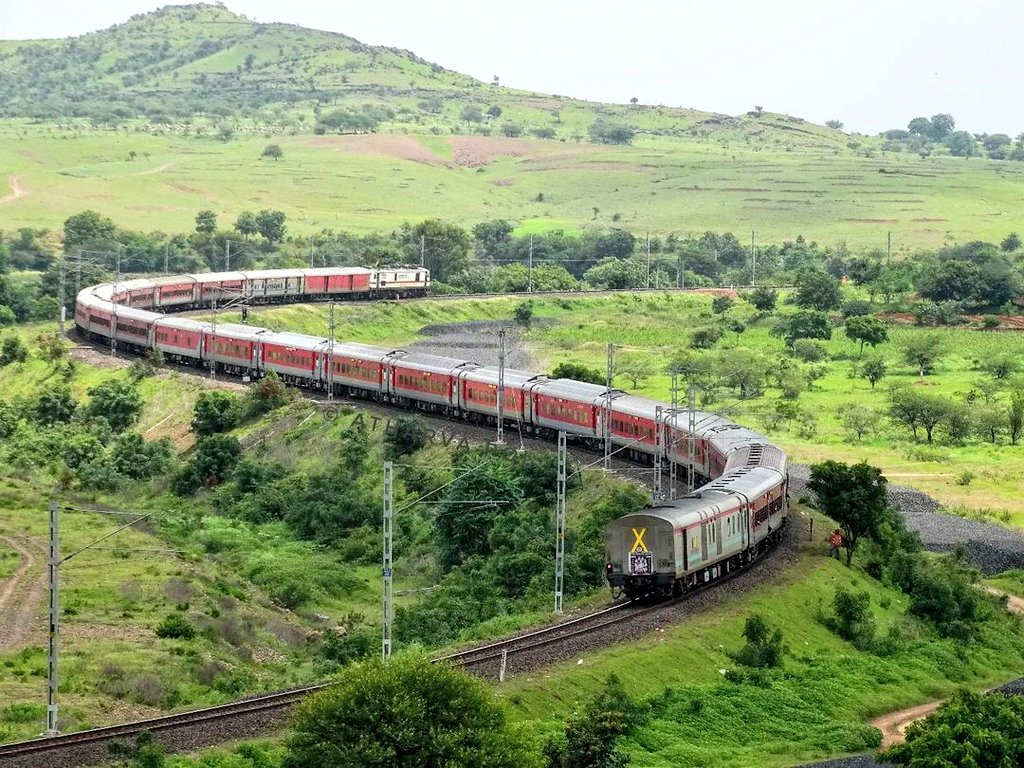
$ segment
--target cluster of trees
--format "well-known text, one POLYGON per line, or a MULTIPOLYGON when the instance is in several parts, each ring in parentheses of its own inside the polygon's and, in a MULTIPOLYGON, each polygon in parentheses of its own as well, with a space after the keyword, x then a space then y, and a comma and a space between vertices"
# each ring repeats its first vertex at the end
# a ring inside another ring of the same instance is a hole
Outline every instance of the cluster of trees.
POLYGON ((1015 140, 1004 134, 973 134, 965 130, 956 131, 955 120, 951 114, 939 113, 930 118, 922 116, 913 118, 905 129, 891 129, 880 134, 885 141, 883 148, 892 151, 913 151, 924 157, 930 155, 935 144, 943 145, 953 156, 968 158, 980 154, 982 149, 990 159, 1024 161, 1024 133, 1019 134, 1015 140))

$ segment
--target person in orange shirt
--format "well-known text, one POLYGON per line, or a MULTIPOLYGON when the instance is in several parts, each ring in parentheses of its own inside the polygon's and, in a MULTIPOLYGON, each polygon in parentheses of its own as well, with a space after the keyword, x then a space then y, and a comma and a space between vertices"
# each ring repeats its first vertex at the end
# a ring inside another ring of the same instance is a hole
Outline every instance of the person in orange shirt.
POLYGON ((830 534, 828 539, 829 547, 829 555, 839 560, 840 556, 839 551, 843 544, 843 537, 840 529, 837 528, 830 534))

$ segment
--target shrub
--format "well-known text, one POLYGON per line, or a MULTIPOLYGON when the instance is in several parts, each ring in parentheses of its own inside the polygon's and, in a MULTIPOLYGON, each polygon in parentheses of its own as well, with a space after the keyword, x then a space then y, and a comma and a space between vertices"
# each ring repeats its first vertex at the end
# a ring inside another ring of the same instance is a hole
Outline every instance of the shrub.
POLYGON ((690 341, 690 346, 695 349, 710 349, 722 338, 723 332, 720 328, 713 326, 706 327, 697 329, 693 334, 690 341))
POLYGON ((781 629, 771 629, 761 616, 754 614, 746 619, 743 635, 746 641, 744 647, 734 657, 737 662, 745 666, 759 668, 773 668, 781 665, 784 649, 781 629))
POLYGON ((190 640, 194 638, 196 634, 195 627, 191 624, 183 613, 175 612, 167 616, 157 627, 155 631, 156 635, 161 638, 190 640))
POLYGON ((105 420, 113 431, 122 432, 137 421, 142 409, 142 399, 134 383, 118 379, 109 379, 88 390, 89 402, 85 410, 86 415, 91 418, 105 420))
POLYGON ((513 313, 515 322, 519 325, 525 327, 530 327, 534 313, 533 302, 526 301, 517 305, 513 313))
POLYGON ((414 453, 428 445, 431 437, 431 429, 422 418, 415 416, 403 416, 390 426, 384 439, 385 445, 385 452, 388 458, 392 460, 402 456, 414 453))
POLYGON ((12 363, 27 361, 28 353, 28 349, 20 337, 15 335, 8 335, 3 340, 2 344, 0 344, 0 366, 5 366, 12 363))
POLYGON ((197 435, 206 436, 226 431, 235 426, 237 422, 239 397, 230 393, 221 390, 203 391, 195 403, 191 429, 197 435))
POLYGON ((875 626, 874 617, 870 609, 870 595, 866 592, 854 592, 841 587, 836 592, 833 602, 833 616, 827 618, 825 624, 835 633, 862 651, 870 648, 874 640, 875 626))
POLYGON ((712 311, 716 314, 723 314, 729 310, 733 306, 734 302, 732 298, 726 295, 714 297, 712 304, 712 311))
POLYGON ((794 340, 793 349, 793 354, 799 359, 805 362, 819 362, 828 358, 828 352, 825 344, 817 340, 805 338, 794 340))

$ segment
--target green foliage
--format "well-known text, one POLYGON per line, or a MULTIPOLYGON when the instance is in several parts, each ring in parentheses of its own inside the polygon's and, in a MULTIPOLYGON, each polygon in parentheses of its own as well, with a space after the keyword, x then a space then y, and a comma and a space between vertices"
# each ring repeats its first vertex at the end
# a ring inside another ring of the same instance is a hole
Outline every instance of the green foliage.
POLYGON ((137 421, 141 413, 143 404, 141 396, 134 383, 110 377, 88 391, 89 401, 84 411, 87 418, 104 420, 114 432, 122 432, 137 421))
POLYGON ((866 592, 857 592, 841 587, 836 590, 833 602, 833 615, 826 618, 825 623, 835 633, 852 644, 859 650, 868 650, 873 646, 875 638, 875 621, 870 606, 870 595, 866 592))
POLYGON ((967 562, 963 553, 958 551, 937 559, 909 558, 893 564, 893 581, 910 596, 909 613, 931 623, 941 636, 966 641, 975 637, 985 616, 985 610, 981 594, 974 586, 980 574, 967 562))
POLYGON ((262 209, 255 216, 255 222, 258 232, 271 244, 281 242, 284 238, 286 230, 285 222, 287 217, 284 212, 277 210, 272 210, 262 209))
POLYGON ((12 363, 17 363, 26 361, 28 357, 28 349, 20 337, 12 334, 4 337, 2 343, 0 343, 0 367, 8 365, 12 363))
POLYGON ((286 404, 293 394, 280 379, 276 372, 270 371, 266 376, 250 387, 240 420, 254 418, 274 410, 286 404))
POLYGON ((236 425, 239 413, 239 397, 225 390, 207 390, 201 392, 195 403, 191 428, 194 433, 201 436, 206 436, 229 430, 236 425))
POLYGON ((635 129, 630 126, 601 119, 597 119, 588 129, 588 133, 592 141, 596 143, 615 144, 627 144, 631 143, 636 133, 635 129))
POLYGON ((430 443, 431 431, 429 426, 422 418, 415 416, 401 416, 390 426, 385 437, 385 455, 391 460, 414 453, 424 448, 430 443))
POLYGON ((874 357, 865 360, 859 367, 858 372, 861 377, 868 380, 873 390, 876 384, 884 378, 887 372, 887 366, 884 360, 880 357, 874 357))
POLYGON ((796 304, 803 308, 825 312, 838 309, 840 305, 840 286, 839 281, 830 275, 817 270, 809 270, 799 275, 796 282, 797 288, 795 299, 796 304))
POLYGON ((888 331, 884 323, 876 317, 868 315, 850 317, 845 321, 844 330, 848 338, 860 343, 859 354, 863 354, 863 348, 866 343, 873 347, 888 340, 888 331))
POLYGON ((807 486, 816 496, 820 508, 841 526, 847 557, 847 566, 851 561, 860 537, 877 537, 887 514, 886 480, 879 469, 864 462, 851 465, 831 460, 813 464, 807 486))
POLYGON ((1016 766, 1024 764, 1024 697, 997 694, 981 695, 960 689, 934 713, 924 720, 913 724, 907 729, 905 742, 892 747, 881 754, 880 758, 889 764, 911 768, 930 768, 934 766, 1016 766))
POLYGON ((116 232, 116 228, 113 221, 92 210, 87 210, 67 218, 64 223, 64 246, 66 252, 76 248, 106 244, 114 239, 116 232))
POLYGON ((716 314, 724 314, 733 306, 734 302, 732 298, 726 295, 714 297, 712 304, 712 311, 716 314))
POLYGON ((767 286, 759 286, 749 294, 748 299, 753 306, 761 312, 770 312, 774 311, 777 302, 778 294, 776 290, 767 286))
POLYGON ((691 336, 690 343, 691 348, 696 349, 710 349, 722 338, 723 334, 722 329, 716 326, 707 326, 705 327, 696 329, 691 336))
POLYGON ((350 613, 342 619, 339 629, 325 631, 321 636, 319 652, 322 657, 333 665, 343 666, 367 657, 379 648, 376 635, 363 625, 363 617, 355 613, 350 613))
POLYGON ((867 434, 874 432, 878 427, 881 416, 877 411, 869 406, 857 404, 843 406, 841 413, 842 427, 849 436, 854 438, 859 442, 867 434))
POLYGON ((516 324, 525 327, 530 327, 534 313, 534 307, 532 302, 527 301, 517 305, 513 312, 513 316, 516 324))
POLYGON ((792 349, 795 357, 805 362, 819 362, 828 359, 828 351, 826 346, 821 342, 813 339, 805 338, 795 339, 792 349))
POLYGON ((932 442, 935 428, 954 412, 953 402, 942 396, 907 387, 895 389, 891 394, 890 415, 894 421, 905 426, 911 430, 915 440, 918 438, 919 429, 924 429, 928 443, 932 442))
POLYGON ((69 389, 66 385, 52 385, 40 393, 30 407, 30 412, 34 421, 43 426, 49 426, 69 422, 74 416, 78 406, 69 389))
POLYGON ((584 281, 589 285, 598 289, 634 289, 644 287, 647 276, 645 267, 639 260, 610 257, 604 259, 587 269, 583 276, 584 281))
POLYGON ((832 333, 832 326, 827 316, 823 312, 815 310, 802 310, 781 319, 771 331, 773 335, 783 338, 787 346, 792 347, 797 339, 805 338, 827 340, 831 339, 832 333))
POLYGON ((234 229, 246 239, 259 232, 259 227, 255 213, 251 211, 243 211, 238 216, 234 224, 234 229))
POLYGON ((632 733, 642 726, 646 718, 646 710, 630 698, 618 677, 614 673, 609 675, 599 692, 586 704, 585 708, 566 723, 564 736, 550 740, 545 744, 544 751, 547 768, 622 768, 629 764, 629 757, 618 749, 618 743, 621 738, 632 733))
POLYGON ((422 250, 424 266, 429 269, 433 280, 446 281, 456 274, 464 270, 469 264, 470 235, 466 230, 455 224, 436 219, 429 219, 411 227, 407 224, 403 225, 399 232, 400 245, 407 255, 406 260, 410 263, 419 263, 422 250))
POLYGON ((937 363, 946 352, 942 339, 939 335, 931 333, 912 336, 904 343, 902 351, 903 358, 906 363, 915 367, 921 377, 933 372, 937 363))
POLYGON ((772 629, 760 615, 755 614, 748 617, 745 622, 743 633, 745 644, 734 656, 737 663, 749 667, 763 669, 781 667, 784 650, 783 635, 781 629, 777 628, 772 629))
POLYGON ((557 378, 567 379, 601 385, 606 384, 606 376, 597 369, 589 368, 581 364, 569 362, 562 362, 555 366, 551 374, 551 378, 559 379, 557 378))
POLYGON ((215 212, 209 209, 205 209, 198 212, 195 217, 195 230, 200 233, 209 235, 216 231, 217 225, 217 218, 215 212))
POLYGON ((155 629, 155 633, 159 638, 192 640, 196 635, 196 629, 188 620, 186 616, 180 612, 175 612, 168 615, 155 629))
POLYGON ((137 480, 146 480, 161 474, 168 468, 173 455, 173 449, 170 439, 165 437, 154 441, 145 441, 140 433, 134 432, 126 432, 117 437, 112 448, 110 459, 114 470, 122 476, 137 480))
POLYGON ((197 442, 194 456, 175 478, 174 487, 175 493, 182 495, 190 495, 201 487, 209 487, 221 484, 238 461, 242 451, 241 445, 236 438, 228 435, 216 434, 199 438, 197 442))
POLYGON ((281 159, 284 155, 283 151, 279 145, 275 144, 268 144, 261 153, 261 158, 269 158, 276 161, 281 159))
POLYGON ((431 664, 428 660, 411 656, 394 658, 386 664, 378 660, 352 665, 339 672, 335 685, 304 700, 296 710, 282 768, 368 768, 403 765, 510 768, 534 765, 538 762, 508 725, 506 714, 483 682, 443 664, 431 664))

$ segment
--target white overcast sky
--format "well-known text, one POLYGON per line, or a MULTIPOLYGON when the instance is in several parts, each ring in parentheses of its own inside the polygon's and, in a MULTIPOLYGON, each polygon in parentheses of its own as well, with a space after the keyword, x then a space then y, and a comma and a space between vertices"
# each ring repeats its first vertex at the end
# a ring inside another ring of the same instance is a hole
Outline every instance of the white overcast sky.
MULTIPOLYGON (((625 102, 635 95, 642 103, 689 107, 736 114, 757 106, 818 121, 842 119, 848 129, 869 132, 904 126, 912 116, 950 112, 960 127, 976 132, 1004 132, 1014 136, 1024 130, 1024 103, 1019 86, 1024 67, 1024 0, 671 0, 503 0, 362 0, 229 0, 227 8, 261 22, 281 21, 344 33, 366 42, 409 49, 427 59, 488 81, 497 73, 503 85, 604 101, 625 102)), ((153 0, 0 0, 0 39, 71 36, 97 30, 160 6, 153 0)))

